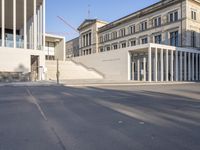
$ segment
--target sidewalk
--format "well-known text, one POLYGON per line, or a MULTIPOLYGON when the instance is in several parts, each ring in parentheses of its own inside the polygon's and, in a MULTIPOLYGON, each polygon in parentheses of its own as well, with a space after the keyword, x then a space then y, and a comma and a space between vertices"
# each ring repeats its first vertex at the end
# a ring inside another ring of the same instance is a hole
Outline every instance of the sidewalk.
MULTIPOLYGON (((96 80, 91 80, 85 79, 87 80, 66 80, 60 81, 60 84, 58 84, 62 86, 75 87, 86 87, 91 86, 95 87, 104 86, 131 86, 129 85, 138 86, 142 86, 159 85, 170 85, 185 84, 198 83, 196 82, 147 82, 129 81, 125 81, 107 80, 102 79, 96 80)), ((57 86, 59 85, 55 82, 57 81, 39 81, 35 82, 14 82, 4 83, 0 83, 0 87, 3 86, 57 86)))
POLYGON ((78 86, 76 87, 81 86, 79 87, 84 86, 82 87, 87 86, 122 86, 133 85, 137 86, 142 85, 140 86, 145 85, 145 86, 148 85, 165 85, 182 84, 187 84, 196 83, 194 82, 146 82, 130 81, 124 81, 108 80, 64 80, 66 81, 61 81, 61 85, 62 84, 65 86, 78 86))

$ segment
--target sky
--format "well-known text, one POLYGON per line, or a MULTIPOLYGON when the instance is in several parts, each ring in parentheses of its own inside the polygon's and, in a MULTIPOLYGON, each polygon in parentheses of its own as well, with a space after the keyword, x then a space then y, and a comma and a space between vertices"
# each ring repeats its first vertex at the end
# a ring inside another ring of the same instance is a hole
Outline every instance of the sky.
POLYGON ((66 20, 69 24, 75 28, 79 28, 77 27, 86 19, 97 19, 102 20, 107 22, 111 22, 116 20, 129 14, 148 6, 155 3, 159 1, 160 0, 46 0, 46 32, 48 33, 60 35, 65 36, 67 41, 74 38, 78 36, 78 33, 76 32, 68 26, 64 24, 61 20, 59 20, 57 16, 59 16, 66 20), (88 15, 88 10, 90 10, 90 15, 88 15))

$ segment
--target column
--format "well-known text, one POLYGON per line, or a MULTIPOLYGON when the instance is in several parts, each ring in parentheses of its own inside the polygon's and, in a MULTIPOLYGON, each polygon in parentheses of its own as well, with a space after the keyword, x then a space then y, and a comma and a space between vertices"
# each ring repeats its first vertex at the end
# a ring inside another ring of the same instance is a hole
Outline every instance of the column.
POLYGON ((138 57, 137 62, 137 78, 139 82, 140 80, 140 59, 138 57))
POLYGON ((5 0, 2 0, 2 9, 1 7, 2 11, 1 14, 2 12, 2 19, 1 17, 2 21, 2 47, 6 46, 5 45, 5 0))
POLYGON ((152 56, 151 51, 151 47, 149 47, 148 50, 148 81, 151 82, 152 80, 152 78, 151 73, 152 73, 151 60, 152 56))
POLYGON ((132 63, 131 61, 132 65, 132 79, 134 82, 135 78, 135 69, 134 65, 135 67, 135 62, 132 60, 131 59, 132 63))
POLYGON ((144 77, 143 81, 146 81, 146 58, 144 53, 143 62, 143 77, 144 77))
POLYGON ((40 6, 40 36, 39 34, 40 38, 40 47, 42 50, 42 44, 43 46, 42 42, 43 44, 42 39, 43 39, 42 36, 43 20, 42 16, 43 18, 43 8, 41 4, 40 6))
POLYGON ((184 52, 184 81, 187 81, 187 52, 184 52))
POLYGON ((194 71, 195 67, 194 66, 194 53, 192 53, 192 81, 194 81, 194 74, 195 76, 194 71))
POLYGON ((196 81, 198 81, 198 66, 199 68, 198 61, 198 53, 196 53, 196 81))
POLYGON ((171 50, 171 66, 170 64, 171 72, 170 70, 171 81, 173 81, 173 75, 174 73, 173 68, 174 70, 173 65, 173 60, 174 62, 173 57, 173 50, 171 50))
POLYGON ((199 75, 199 82, 200 80, 200 54, 198 54, 199 58, 199 64, 198 68, 199 72, 198 71, 199 75))
POLYGON ((166 81, 169 81, 169 61, 168 58, 169 60, 168 55, 168 49, 166 49, 166 81))
POLYGON ((27 49, 27 0, 24 0, 24 49, 27 49))
POLYGON ((45 11, 46 5, 46 0, 43 0, 42 9, 42 14, 43 22, 42 20, 43 30, 43 42, 42 47, 43 45, 43 51, 45 48, 45 39, 46 25, 46 20, 45 22, 46 14, 46 9, 45 11))
POLYGON ((40 30, 39 32, 40 27, 39 23, 40 25, 40 11, 39 10, 41 9, 37 9, 37 49, 39 49, 39 45, 40 41, 39 43, 40 39, 39 41, 40 34, 40 30))
POLYGON ((155 50, 155 56, 154 67, 155 65, 154 70, 154 79, 157 83, 158 79, 158 72, 157 74, 158 68, 158 52, 156 47, 155 50))
POLYGON ((16 0, 13 0, 13 47, 16 48, 16 0))
POLYGON ((160 52, 160 56, 161 68, 161 82, 163 82, 164 78, 164 73, 163 60, 163 50, 162 48, 160 52))
POLYGON ((34 11, 33 24, 33 46, 36 51, 37 47, 37 17, 36 4, 36 0, 33 0, 34 4, 33 3, 34 11))
POLYGON ((176 71, 176 80, 177 82, 179 78, 178 65, 178 51, 176 49, 175 53, 176 61, 175 65, 176 71))
POLYGON ((180 53, 180 81, 184 80, 183 79, 182 72, 183 72, 182 68, 183 70, 183 63, 182 54, 182 50, 180 53))
POLYGON ((188 81, 191 81, 191 55, 192 54, 188 53, 188 81))

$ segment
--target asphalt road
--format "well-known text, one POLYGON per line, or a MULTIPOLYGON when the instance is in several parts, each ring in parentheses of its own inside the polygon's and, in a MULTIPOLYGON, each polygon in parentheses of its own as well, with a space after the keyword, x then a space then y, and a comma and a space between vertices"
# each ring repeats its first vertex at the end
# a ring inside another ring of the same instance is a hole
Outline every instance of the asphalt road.
POLYGON ((135 86, 93 87, 76 87, 52 86, 4 86, 0 87, 0 150, 200 150, 200 84, 184 84, 185 85, 139 86, 135 86))

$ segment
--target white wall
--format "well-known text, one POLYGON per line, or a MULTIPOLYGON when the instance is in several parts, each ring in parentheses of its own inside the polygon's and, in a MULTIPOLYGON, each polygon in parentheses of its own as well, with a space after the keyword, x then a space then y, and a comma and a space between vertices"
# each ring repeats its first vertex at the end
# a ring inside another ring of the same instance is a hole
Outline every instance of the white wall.
MULTIPOLYGON (((93 70, 85 67, 80 64, 77 64, 71 61, 59 61, 59 71, 60 73, 59 78, 60 80, 83 79, 101 79, 103 78, 100 74, 93 70)), ((51 80, 56 80, 57 66, 57 61, 46 61, 47 72, 46 73, 46 79, 51 80)))
POLYGON ((31 55, 38 55, 39 57, 39 66, 41 66, 45 67, 45 55, 43 51, 36 50, 24 49, 5 48, 4 48, 0 48, 0 71, 9 72, 20 72, 27 73, 31 71, 31 55))
POLYGON ((129 65, 130 60, 129 56, 128 49, 119 49, 117 50, 109 51, 85 56, 77 57, 73 58, 74 61, 81 63, 87 66, 88 67, 96 69, 98 71, 104 75, 105 79, 112 80, 129 80, 129 65))

